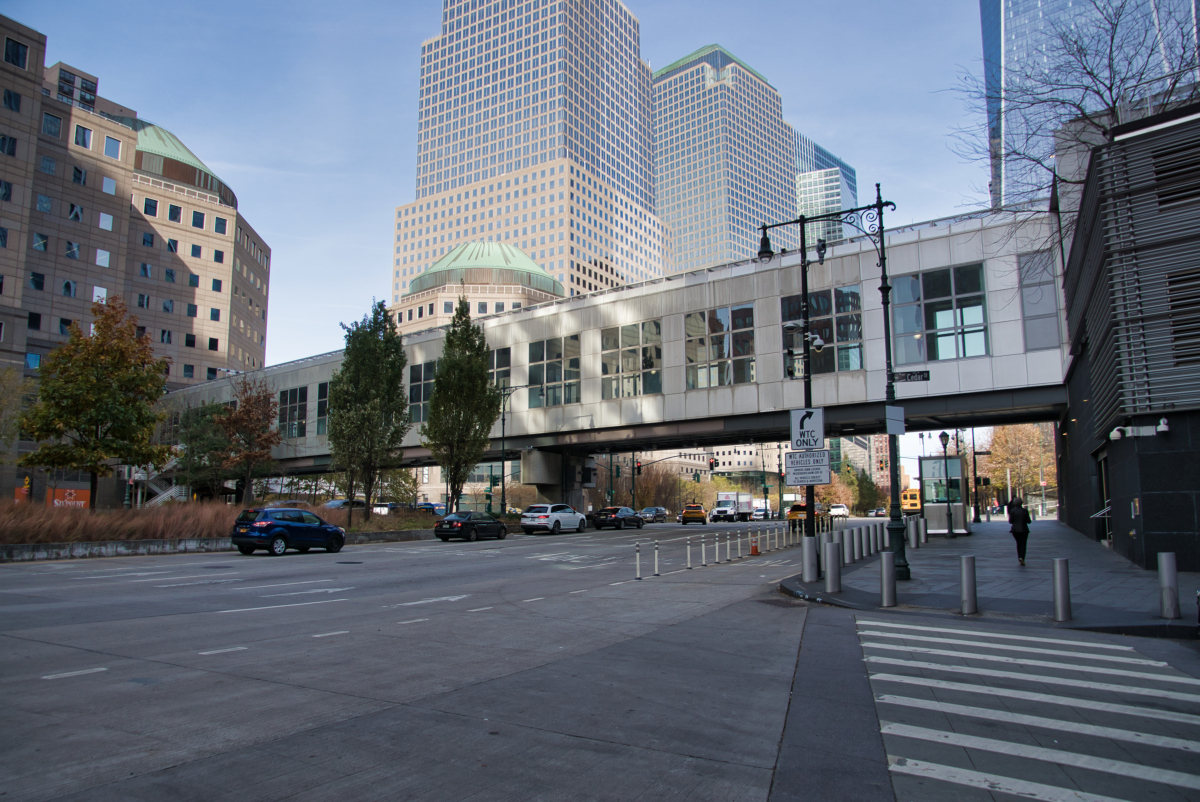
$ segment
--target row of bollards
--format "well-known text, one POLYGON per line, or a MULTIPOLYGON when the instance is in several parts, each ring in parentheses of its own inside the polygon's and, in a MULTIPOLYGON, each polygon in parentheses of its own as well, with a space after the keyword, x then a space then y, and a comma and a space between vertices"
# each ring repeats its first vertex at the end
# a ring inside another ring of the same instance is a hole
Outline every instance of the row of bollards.
MULTIPOLYGON (((731 531, 724 533, 724 560, 721 555, 722 545, 720 533, 714 534, 712 545, 713 564, 734 562, 734 543, 736 542, 736 559, 740 560, 746 556, 758 556, 767 552, 796 546, 802 539, 794 535, 787 526, 772 526, 750 530, 746 532, 747 552, 743 552, 742 533, 731 531)), ((700 536, 700 567, 708 567, 708 544, 706 536, 700 536)), ((635 543, 635 579, 639 580, 643 579, 641 565, 641 541, 635 543)), ((685 545, 686 569, 693 569, 692 537, 687 537, 685 545)), ((654 540, 654 577, 661 576, 660 567, 660 550, 659 541, 654 540)))

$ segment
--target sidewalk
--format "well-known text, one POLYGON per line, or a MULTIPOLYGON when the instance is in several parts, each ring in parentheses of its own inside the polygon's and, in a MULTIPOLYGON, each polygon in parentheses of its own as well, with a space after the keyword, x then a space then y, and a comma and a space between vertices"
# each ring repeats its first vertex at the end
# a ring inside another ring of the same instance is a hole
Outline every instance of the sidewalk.
MULTIPOLYGON (((969 618, 1005 620, 1109 632, 1189 638, 1196 638, 1197 620, 1196 594, 1200 587, 1200 573, 1179 573, 1179 593, 1182 618, 1170 623, 1159 617, 1158 572, 1141 569, 1110 550, 1052 519, 1032 523, 1025 567, 1018 565, 1014 541, 1005 522, 974 524, 974 534, 953 539, 933 535, 922 547, 906 551, 913 579, 897 582, 897 606, 890 611, 929 614, 959 614, 959 556, 975 554, 979 614, 969 618), (1053 558, 1069 558, 1073 620, 1059 625, 1053 622, 1053 558)), ((878 610, 880 598, 879 556, 875 555, 843 568, 842 593, 825 595, 823 581, 805 584, 797 576, 783 581, 780 588, 791 595, 859 610, 878 610)))

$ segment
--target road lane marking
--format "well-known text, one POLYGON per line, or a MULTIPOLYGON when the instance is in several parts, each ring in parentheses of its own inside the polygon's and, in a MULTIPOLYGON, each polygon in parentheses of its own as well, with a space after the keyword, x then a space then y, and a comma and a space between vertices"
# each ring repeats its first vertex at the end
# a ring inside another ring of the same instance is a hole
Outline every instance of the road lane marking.
MULTIPOLYGON (((124 578, 128 576, 148 576, 158 574, 172 573, 171 569, 166 571, 142 572, 127 574, 98 576, 72 577, 72 580, 102 579, 111 578, 124 578)), ((131 570, 129 569, 111 569, 114 570, 131 570)))
POLYGON ((864 642, 862 646, 867 648, 910 653, 952 657, 990 662, 995 662, 1086 673, 1094 673, 1153 681, 1200 686, 1200 679, 1191 677, 1157 674, 1104 667, 1090 666, 1061 662, 1016 658, 994 655, 987 655, 948 650, 864 642))
POLYGON ((586 592, 590 589, 583 589, 581 590, 571 591, 570 594, 573 594, 586 592))
MULTIPOLYGON (((206 575, 190 575, 171 577, 172 580, 185 579, 189 579, 212 576, 210 573, 206 575)), ((129 582, 130 584, 154 581, 154 582, 163 581, 160 579, 142 579, 138 580, 133 580, 129 582)), ((232 574, 241 573, 239 572, 230 572, 230 574, 224 574, 221 576, 227 576, 232 574)))
POLYGON ((413 606, 445 601, 456 601, 467 598, 470 594, 442 597, 424 599, 412 602, 384 606, 387 608, 392 608, 404 606, 413 606))
POLYGON ((1096 701, 1082 698, 1061 696, 1002 688, 895 674, 870 674, 870 680, 888 682, 1002 697, 1006 699, 1022 699, 1027 701, 1101 711, 1183 723, 1200 726, 1200 716, 1173 711, 1096 701))
POLYGON ((983 637, 1044 643, 1061 645, 1065 643, 1090 648, 1126 651, 1135 651, 1132 647, 1120 645, 1101 643, 1095 643, 1063 639, 1056 639, 988 632, 984 633, 979 631, 950 628, 909 625, 896 623, 859 619, 857 624, 902 629, 972 635, 983 637))
POLYGON ((350 631, 336 631, 334 632, 315 634, 310 637, 316 638, 320 638, 338 635, 343 634, 348 634, 350 631))
POLYGON ((467 611, 468 612, 476 612, 488 610, 493 609, 493 607, 489 606, 490 607, 485 607, 472 609, 467 611))
POLYGON ((919 669, 1025 681, 1038 683, 1145 696, 1195 703, 1200 703, 1200 695, 1183 693, 1142 687, 1062 678, 1045 675, 985 669, 965 666, 959 666, 872 656, 864 657, 865 662, 902 666, 919 669))
POLYGON ((427 621, 430 619, 424 618, 420 619, 416 619, 398 622, 398 624, 409 624, 427 621))
POLYGON ((200 655, 211 655, 232 652, 249 649, 246 647, 230 647, 221 649, 199 652, 200 655))
POLYGON ((1111 797, 1087 793, 1074 789, 1057 787, 1024 780, 888 755, 889 770, 896 773, 931 779, 1044 802, 1127 802, 1111 797))
POLYGON ((973 646, 990 649, 1003 649, 1020 653, 1078 657, 1094 660, 1136 665, 1162 667, 1169 665, 1165 662, 1138 658, 1101 654, 1089 654, 1081 652, 1005 644, 991 644, 986 642, 893 633, 866 631, 859 630, 860 637, 866 636, 917 641, 942 644, 973 646))
POLYGON ((42 679, 47 680, 71 677, 106 671, 109 670, 106 668, 94 668, 89 669, 42 676, 42 679))
POLYGON ((532 602, 542 600, 546 597, 536 597, 529 599, 523 600, 523 602, 532 602))
POLYGON ((324 593, 334 593, 348 591, 356 587, 346 587, 344 588, 322 589, 314 589, 302 591, 288 592, 276 594, 268 594, 260 596, 260 598, 268 598, 309 594, 324 593))
POLYGON ((244 608, 227 610, 213 611, 217 613, 229 613, 253 611, 274 609, 297 606, 304 606, 345 601, 349 599, 338 599, 334 600, 325 600, 309 602, 267 606, 251 608, 244 608))
MULTIPOLYGON (((169 588, 187 586, 192 586, 216 584, 227 584, 246 580, 240 579, 214 579, 210 580, 205 580, 194 582, 177 583, 162 585, 156 585, 155 588, 169 588)), ((161 579, 151 581, 162 581, 161 579)))
POLYGON ((293 582, 276 584, 261 586, 247 586, 241 589, 261 589, 278 587, 296 585, 311 584, 327 582, 332 582, 332 579, 327 579, 325 580, 317 580, 293 582))
POLYGON ((1200 776, 1139 764, 1006 741, 937 730, 911 725, 881 722, 881 734, 890 735, 984 751, 1118 775, 1200 791, 1200 776))
POLYGON ((876 702, 967 717, 1073 733, 1194 753, 1200 752, 1200 742, 1121 729, 1093 725, 997 710, 915 698, 890 695, 877 696, 876 702))

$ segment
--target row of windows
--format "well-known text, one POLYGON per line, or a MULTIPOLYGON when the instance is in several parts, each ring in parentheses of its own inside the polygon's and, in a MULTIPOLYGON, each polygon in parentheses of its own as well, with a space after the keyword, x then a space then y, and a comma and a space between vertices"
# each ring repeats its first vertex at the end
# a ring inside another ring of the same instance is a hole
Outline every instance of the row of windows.
MULTIPOLYGON (((43 313, 29 311, 27 315, 27 328, 32 331, 50 331, 49 321, 43 321, 43 313), (47 323, 47 328, 43 329, 43 323, 47 323)), ((58 322, 58 335, 68 336, 73 320, 61 317, 58 322)), ((169 345, 174 343, 174 331, 165 329, 159 331, 159 343, 169 345)), ((186 348, 197 348, 197 335, 193 333, 185 333, 183 343, 186 348)), ((220 349, 219 338, 209 337, 207 341, 207 350, 216 352, 220 349)), ((147 334, 146 326, 138 326, 136 332, 137 336, 141 337, 147 334)))
MULTIPOLYGON (((41 134, 55 138, 61 138, 63 131, 63 118, 44 111, 41 128, 41 134)), ((74 133, 73 142, 77 146, 91 151, 94 131, 82 125, 76 124, 74 133)), ((105 135, 103 145, 103 156, 116 160, 121 159, 122 142, 118 139, 105 135)))
MULTIPOLYGON (((811 291, 809 314, 811 333, 821 339, 825 345, 820 352, 813 349, 810 353, 811 369, 814 375, 863 369, 862 322, 862 306, 861 285, 854 284, 829 290, 811 291)), ((794 352, 791 365, 784 364, 790 378, 803 376, 802 333, 798 331, 790 336, 784 329, 784 347, 794 352)), ((781 298, 781 318, 784 323, 803 320, 803 298, 798 295, 781 298)))
MULTIPOLYGON (((39 161, 38 168, 42 173, 53 176, 57 176, 58 162, 53 157, 42 155, 39 161)), ((88 170, 78 166, 71 166, 71 182, 83 186, 88 186, 88 170)), ((115 178, 101 175, 101 191, 110 195, 115 195, 117 187, 115 178)))
MULTIPOLYGON (((185 212, 181 206, 173 204, 167 204, 167 221, 182 224, 185 212)), ((148 217, 158 218, 159 214, 159 200, 146 197, 143 204, 143 214, 148 217)), ((206 227, 207 213, 194 209, 191 213, 191 227, 202 230, 206 227)), ((213 232, 222 235, 226 234, 228 222, 226 218, 214 216, 213 232)))

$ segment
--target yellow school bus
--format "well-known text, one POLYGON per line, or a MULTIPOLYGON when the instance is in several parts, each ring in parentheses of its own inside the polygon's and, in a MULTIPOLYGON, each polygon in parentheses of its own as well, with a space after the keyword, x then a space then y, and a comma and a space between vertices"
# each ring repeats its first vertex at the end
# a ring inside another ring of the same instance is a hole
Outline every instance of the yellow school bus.
POLYGON ((902 512, 919 512, 921 509, 920 496, 920 491, 916 489, 908 489, 901 492, 901 506, 902 512))

